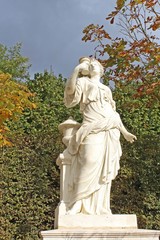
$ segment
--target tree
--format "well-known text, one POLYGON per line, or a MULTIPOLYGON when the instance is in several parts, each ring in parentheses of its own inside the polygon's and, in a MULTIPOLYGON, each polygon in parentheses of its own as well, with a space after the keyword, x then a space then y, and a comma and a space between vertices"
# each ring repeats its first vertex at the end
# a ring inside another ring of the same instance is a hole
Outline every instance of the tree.
POLYGON ((112 38, 104 28, 104 26, 94 25, 92 24, 86 27, 83 32, 85 34, 82 41, 88 41, 97 42, 97 46, 95 50, 95 55, 99 57, 106 70, 106 78, 112 80, 117 87, 121 88, 135 81, 137 85, 134 97, 138 97, 144 95, 149 94, 150 98, 149 100, 150 104, 158 100, 159 96, 159 88, 160 84, 159 79, 160 65, 159 67, 160 54, 159 56, 160 48, 158 42, 159 41, 158 34, 158 30, 160 26, 160 16, 158 10, 160 3, 158 0, 129 0, 131 1, 117 0, 117 5, 112 13, 110 13, 106 20, 113 24, 116 17, 120 17, 118 23, 122 37, 112 38))
POLYGON ((22 114, 25 108, 35 108, 35 104, 28 99, 34 95, 29 91, 29 89, 23 84, 17 83, 11 79, 11 75, 2 73, 0 73, 0 147, 6 145, 10 146, 12 144, 11 143, 5 136, 9 129, 7 126, 7 121, 13 119, 11 120, 15 120, 19 117, 18 116, 22 114))
POLYGON ((28 71, 30 66, 29 61, 30 60, 26 57, 21 56, 21 52, 22 44, 18 43, 15 46, 8 48, 5 46, 1 44, 0 45, 0 60, 1 58, 0 65, 0 69, 3 73, 10 74, 14 80, 17 80, 24 81, 28 79, 29 79, 29 73, 28 71))
POLYGON ((0 66, 0 147, 6 145, 11 145, 11 141, 7 140, 6 135, 9 130, 7 126, 7 121, 12 120, 16 120, 23 112, 24 108, 35 108, 35 104, 30 100, 33 95, 21 80, 28 78, 28 70, 29 66, 27 58, 21 56, 20 52, 21 48, 21 44, 18 44, 13 47, 9 49, 1 44, 0 47, 0 59, 1 57, 0 66))

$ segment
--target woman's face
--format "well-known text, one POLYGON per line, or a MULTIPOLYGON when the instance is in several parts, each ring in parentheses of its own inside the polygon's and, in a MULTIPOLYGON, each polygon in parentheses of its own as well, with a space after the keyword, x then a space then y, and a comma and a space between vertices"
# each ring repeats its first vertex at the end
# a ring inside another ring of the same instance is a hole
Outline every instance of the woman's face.
POLYGON ((101 70, 98 62, 94 60, 92 61, 91 62, 89 67, 91 76, 96 75, 100 75, 101 74, 101 70))

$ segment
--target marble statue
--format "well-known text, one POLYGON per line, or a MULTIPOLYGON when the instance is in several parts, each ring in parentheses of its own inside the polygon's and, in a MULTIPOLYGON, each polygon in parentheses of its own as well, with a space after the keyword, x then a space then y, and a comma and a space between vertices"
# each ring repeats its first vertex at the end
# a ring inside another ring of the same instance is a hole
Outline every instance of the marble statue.
POLYGON ((69 108, 73 107, 79 104, 83 119, 82 124, 78 123, 71 118, 59 125, 59 129, 64 133, 63 141, 66 146, 65 151, 61 154, 57 160, 57 164, 65 167, 61 173, 62 175, 61 186, 61 204, 65 204, 65 209, 64 213, 70 215, 82 214, 97 215, 111 214, 110 203, 110 193, 112 181, 116 176, 120 167, 119 163, 122 152, 120 142, 120 132, 126 140, 132 143, 136 140, 136 136, 127 131, 123 124, 119 115, 116 111, 116 104, 112 97, 112 93, 109 87, 108 87, 102 83, 101 78, 104 73, 103 67, 97 59, 86 57, 82 57, 73 72, 71 77, 67 80, 64 95, 64 102, 66 107, 69 108))

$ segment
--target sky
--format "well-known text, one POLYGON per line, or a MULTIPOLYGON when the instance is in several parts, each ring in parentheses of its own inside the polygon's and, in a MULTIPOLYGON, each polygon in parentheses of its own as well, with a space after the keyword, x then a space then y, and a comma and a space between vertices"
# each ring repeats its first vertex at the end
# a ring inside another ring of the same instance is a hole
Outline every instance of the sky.
POLYGON ((51 67, 57 77, 60 73, 64 77, 68 78, 77 64, 80 57, 92 55, 94 52, 94 45, 88 42, 86 43, 81 40, 83 36, 83 29, 88 25, 92 23, 95 24, 105 25, 107 31, 108 31, 113 37, 117 30, 116 26, 108 24, 105 19, 110 12, 114 9, 116 0, 0 0, 1 11, 0 18, 0 43, 8 47, 12 47, 17 43, 22 43, 22 48, 21 55, 28 57, 31 64, 30 73, 32 79, 35 73, 45 72, 44 70, 50 71, 51 67))

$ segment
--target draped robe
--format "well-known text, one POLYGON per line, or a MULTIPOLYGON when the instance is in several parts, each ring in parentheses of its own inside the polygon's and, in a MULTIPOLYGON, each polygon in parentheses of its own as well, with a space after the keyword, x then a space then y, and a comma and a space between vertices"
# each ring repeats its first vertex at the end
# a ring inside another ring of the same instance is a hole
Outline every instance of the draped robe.
POLYGON ((75 134, 71 138, 67 149, 72 159, 69 182, 69 194, 70 198, 69 205, 71 208, 75 203, 79 203, 77 211, 88 214, 105 214, 110 213, 110 190, 111 182, 116 176, 120 167, 119 163, 120 157, 122 153, 119 139, 120 137, 119 124, 121 120, 115 109, 115 103, 112 98, 112 94, 110 88, 101 83, 92 81, 87 77, 82 77, 77 80, 74 94, 68 95, 66 89, 64 95, 64 100, 66 107, 70 108, 80 104, 80 110, 83 115, 83 121, 81 126, 75 134))

